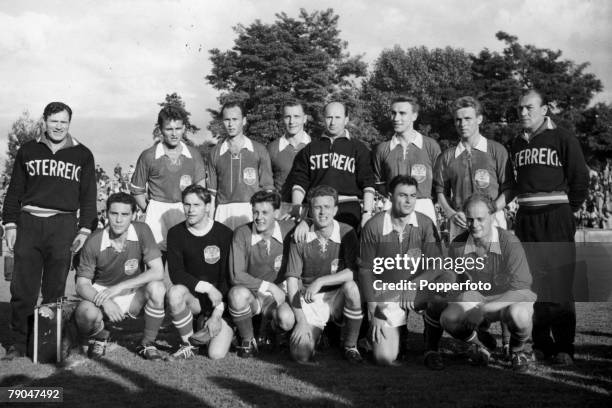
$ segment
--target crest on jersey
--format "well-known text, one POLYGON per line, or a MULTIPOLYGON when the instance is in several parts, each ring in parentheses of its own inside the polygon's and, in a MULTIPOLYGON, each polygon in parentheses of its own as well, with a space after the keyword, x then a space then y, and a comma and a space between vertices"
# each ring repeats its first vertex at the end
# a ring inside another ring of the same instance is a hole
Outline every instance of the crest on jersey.
POLYGON ((274 263, 274 271, 277 272, 280 270, 282 263, 283 256, 281 255, 279 255, 275 258, 274 263))
POLYGON ((204 254, 204 259, 207 264, 214 264, 219 261, 220 257, 220 249, 218 246, 214 245, 210 245, 205 247, 203 252, 204 254))
POLYGON ((124 271, 126 275, 132 275, 137 271, 139 266, 139 262, 138 259, 130 259, 125 262, 124 267, 124 271))
POLYGON ((488 171, 484 169, 477 169, 474 176, 474 180, 475 182, 477 187, 483 189, 489 187, 490 183, 490 175, 488 171))
POLYGON ((179 186, 181 191, 182 191, 187 187, 192 184, 192 177, 189 175, 182 175, 180 179, 179 186))
POLYGON ((338 269, 339 261, 338 259, 334 259, 331 263, 330 268, 332 274, 336 273, 338 269))
POLYGON ((245 183, 246 184, 250 186, 255 184, 257 180, 257 173, 256 169, 251 167, 246 167, 248 168, 243 169, 243 179, 245 183))
POLYGON ((416 179, 416 180, 419 184, 422 183, 426 180, 427 170, 426 166, 422 164, 413 164, 411 168, 411 176, 416 179))

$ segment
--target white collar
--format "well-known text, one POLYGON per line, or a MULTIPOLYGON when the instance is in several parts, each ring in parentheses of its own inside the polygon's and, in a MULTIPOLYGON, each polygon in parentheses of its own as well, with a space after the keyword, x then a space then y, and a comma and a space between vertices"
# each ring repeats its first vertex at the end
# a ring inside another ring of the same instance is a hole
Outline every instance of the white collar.
MULTIPOLYGON (((491 226, 492 229, 490 247, 488 252, 495 253, 501 255, 501 249, 499 241, 499 233, 496 226, 491 226)), ((476 245, 473 238, 472 234, 469 234, 464 250, 464 255, 472 253, 476 253, 476 245)))
MULTIPOLYGON (((228 151, 229 147, 229 143, 227 141, 227 137, 222 143, 220 148, 219 155, 223 155, 224 154, 228 151)), ((251 151, 252 152, 254 152, 254 147, 252 142, 248 137, 244 136, 245 140, 245 143, 243 147, 251 151)))
MULTIPOLYGON (((159 159, 160 158, 166 154, 163 146, 163 142, 158 142, 157 145, 155 152, 155 159, 159 159)), ((187 146, 181 141, 179 144, 181 148, 181 155, 183 155, 188 158, 192 159, 193 158, 187 146)))
MULTIPOLYGON (((383 229, 382 234, 387 235, 394 230, 391 218, 391 210, 387 210, 389 211, 385 211, 383 218, 383 229)), ((408 222, 407 224, 418 228, 417 216, 414 210, 409 216, 408 222)))
MULTIPOLYGON (((419 132, 415 131, 416 135, 411 143, 418 147, 420 149, 422 149, 423 145, 423 136, 419 132)), ((399 143, 400 145, 400 139, 397 135, 393 135, 390 141, 390 150, 393 150, 399 143)))
MULTIPOLYGON (((104 251, 107 247, 112 247, 111 242, 109 235, 109 228, 111 227, 106 227, 102 233, 102 237, 101 242, 100 251, 104 251)), ((139 240, 135 229, 132 223, 128 228, 126 240, 131 241, 138 242, 139 240)))
MULTIPOLYGON (((474 149, 479 150, 486 153, 487 151, 487 138, 486 138, 480 134, 478 135, 479 139, 475 146, 473 146, 474 149)), ((459 142, 459 143, 456 148, 454 157, 456 158, 463 153, 466 149, 463 143, 459 142)))
MULTIPOLYGON (((307 144, 311 142, 311 138, 310 137, 305 131, 301 131, 300 133, 294 136, 294 140, 296 140, 298 145, 301 144, 307 144)), ((286 135, 284 135, 280 137, 279 142, 279 152, 284 150, 290 144, 286 137, 286 135)))
MULTIPOLYGON (((329 239, 334 242, 339 243, 341 243, 340 228, 338 221, 334 220, 333 221, 333 227, 331 235, 329 239)), ((310 242, 318 238, 314 230, 314 226, 315 225, 311 226, 310 230, 307 234, 306 242, 310 242)))
MULTIPOLYGON (((251 235, 251 246, 253 246, 264 239, 262 235, 262 234, 256 232, 255 225, 253 221, 253 223, 251 235)), ((276 220, 274 226, 274 230, 272 234, 272 238, 273 238, 282 244, 283 242, 283 238, 281 229, 279 224, 276 220)))

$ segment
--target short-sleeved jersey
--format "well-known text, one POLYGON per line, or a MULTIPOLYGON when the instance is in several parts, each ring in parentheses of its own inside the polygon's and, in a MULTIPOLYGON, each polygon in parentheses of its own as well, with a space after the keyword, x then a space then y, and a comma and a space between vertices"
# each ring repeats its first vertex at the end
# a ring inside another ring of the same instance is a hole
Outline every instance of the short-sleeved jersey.
POLYGON ((284 135, 268 144, 267 148, 271 161, 274 184, 275 189, 281 193, 283 202, 291 202, 291 187, 290 183, 286 185, 286 181, 292 167, 295 157, 299 151, 307 145, 311 140, 308 134, 302 132, 295 146, 289 143, 284 135))
POLYGON ((232 285, 242 285, 254 291, 259 289, 263 281, 277 284, 283 281, 288 254, 289 244, 291 239, 290 232, 294 228, 294 223, 290 221, 277 221, 273 233, 269 240, 265 240, 255 229, 253 223, 243 225, 235 231, 232 241, 230 261, 230 276, 232 285))
POLYGON ((222 204, 237 202, 248 202, 253 194, 261 189, 273 189, 273 182, 270 158, 265 147, 259 143, 246 138, 246 143, 238 154, 232 154, 227 141, 218 144, 210 151, 211 183, 215 185, 210 190, 216 189, 216 204, 222 204))
POLYGON ((448 149, 439 156, 434 170, 434 190, 436 194, 441 193, 450 198, 449 204, 456 210, 460 210, 465 200, 474 193, 478 193, 490 196, 494 201, 502 191, 502 186, 506 186, 511 175, 507 174, 508 153, 505 147, 499 143, 482 137, 477 144, 469 153, 461 143, 454 147, 448 149))
MULTIPOLYGON (((302 284, 306 287, 319 277, 329 275, 348 268, 352 270, 355 278, 358 266, 357 262, 359 254, 359 244, 357 236, 353 228, 346 224, 334 220, 333 230, 329 239, 321 241, 313 229, 308 233, 306 242, 300 243, 291 242, 287 267, 286 277, 293 277, 301 279, 302 284)), ((336 290, 340 285, 324 287, 322 291, 336 290)))
MULTIPOLYGON (((464 278, 474 282, 491 283, 492 289, 483 294, 487 296, 498 295, 510 290, 516 290, 531 289, 532 278, 526 256, 522 244, 513 234, 498 227, 493 227, 493 234, 490 247, 486 255, 483 269, 474 268, 467 271, 464 278)), ((466 231, 458 236, 451 244, 449 248, 449 257, 455 258, 462 257, 478 257, 472 236, 466 231)))
POLYGON ((173 283, 184 285, 194 294, 197 284, 201 281, 210 283, 225 295, 229 287, 228 282, 228 264, 232 233, 231 229, 220 223, 211 220, 212 225, 209 231, 203 236, 196 236, 189 231, 185 222, 176 225, 168 231, 167 245, 168 249, 168 265, 169 275, 173 283))
POLYGON ((388 190, 389 183, 396 175, 409 175, 416 179, 418 183, 417 190, 417 198, 432 198, 433 173, 437 157, 440 155, 441 151, 437 142, 431 138, 424 136, 417 132, 415 140, 404 149, 396 135, 388 141, 383 142, 378 145, 373 156, 373 164, 375 180, 377 188, 381 193, 386 194, 388 190))
POLYGON ((165 153, 162 142, 160 142, 142 152, 137 162, 136 168, 131 180, 130 190, 133 195, 144 194, 148 191, 150 199, 161 202, 170 203, 181 202, 181 192, 187 186, 197 183, 206 178, 206 168, 200 153, 194 148, 188 146, 181 142, 181 153, 177 161, 173 162, 165 153))
POLYGON ((139 222, 133 222, 128 229, 125 244, 122 251, 118 252, 111 245, 109 234, 109 227, 96 231, 90 235, 83 247, 80 258, 80 262, 76 276, 91 279, 93 283, 108 287, 132 278, 144 271, 144 264, 161 257, 161 253, 157 245, 150 229, 146 224, 139 222))

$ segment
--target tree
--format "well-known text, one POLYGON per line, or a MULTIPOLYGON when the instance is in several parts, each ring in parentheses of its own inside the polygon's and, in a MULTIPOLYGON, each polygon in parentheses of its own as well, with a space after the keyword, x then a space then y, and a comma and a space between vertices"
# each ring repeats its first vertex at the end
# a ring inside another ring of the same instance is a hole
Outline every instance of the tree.
MULTIPOLYGON (((338 17, 331 9, 309 13, 301 8, 298 18, 292 18, 284 13, 276 14, 276 22, 264 25, 259 19, 247 27, 239 25, 233 29, 237 35, 232 50, 223 51, 216 49, 209 50, 213 65, 212 72, 206 78, 211 85, 222 92, 219 98, 221 104, 231 101, 238 101, 243 104, 247 118, 249 136, 265 144, 283 134, 278 113, 281 106, 288 98, 301 100, 311 118, 307 130, 313 134, 320 130, 320 113, 325 102, 336 96, 346 97, 353 105, 359 105, 354 79, 366 75, 366 65, 359 56, 351 57, 346 51, 347 43, 339 38, 338 17)), ((218 118, 219 112, 210 109, 214 119, 209 128, 214 135, 222 135, 224 131, 218 118)), ((355 129, 356 137, 368 137, 363 129, 355 129)))
POLYGON ((42 119, 38 120, 32 119, 28 111, 24 111, 20 117, 12 124, 11 130, 8 135, 8 142, 7 157, 3 177, 3 183, 9 184, 17 152, 22 145, 31 140, 35 139, 43 133, 44 125, 42 119))
POLYGON ((582 144, 583 148, 586 152, 590 152, 591 157, 586 157, 589 159, 603 160, 612 157, 612 106, 609 104, 599 103, 594 106, 584 111, 582 115, 582 120, 577 123, 577 132, 582 144))
MULTIPOLYGON (((186 131, 183 137, 184 141, 189 145, 193 146, 194 144, 190 138, 189 139, 189 134, 194 135, 201 129, 191 123, 189 119, 191 113, 185 109, 185 102, 183 101, 181 96, 174 92, 174 93, 166 95, 164 102, 159 103, 157 104, 163 108, 167 106, 176 106, 181 108, 185 111, 187 116, 187 120, 184 124, 186 128, 186 131)), ((157 123, 157 121, 154 125, 153 136, 154 140, 161 140, 161 132, 157 123)))

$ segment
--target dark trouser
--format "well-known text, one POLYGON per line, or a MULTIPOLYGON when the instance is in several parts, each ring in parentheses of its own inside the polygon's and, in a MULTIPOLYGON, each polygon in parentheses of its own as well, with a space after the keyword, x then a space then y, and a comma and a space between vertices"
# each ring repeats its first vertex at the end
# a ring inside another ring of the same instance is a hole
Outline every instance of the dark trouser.
POLYGON ((44 303, 52 302, 64 295, 66 280, 70 265, 70 248, 77 232, 77 221, 74 214, 60 214, 50 217, 37 217, 23 211, 18 219, 17 236, 14 249, 14 272, 10 287, 11 297, 11 326, 14 342, 19 347, 25 347, 28 329, 28 320, 32 315, 41 290, 44 303))
POLYGON ((533 290, 539 297, 534 306, 534 316, 532 336, 535 348, 547 355, 553 355, 559 352, 566 352, 573 356, 576 318, 572 292, 576 257, 574 238, 576 228, 573 214, 568 204, 558 204, 532 208, 520 208, 516 218, 515 227, 516 236, 523 242, 533 278, 533 290))
POLYGON ((361 214, 361 204, 357 201, 346 201, 338 204, 338 211, 335 218, 337 221, 342 222, 351 226, 358 233, 360 232, 361 214))

